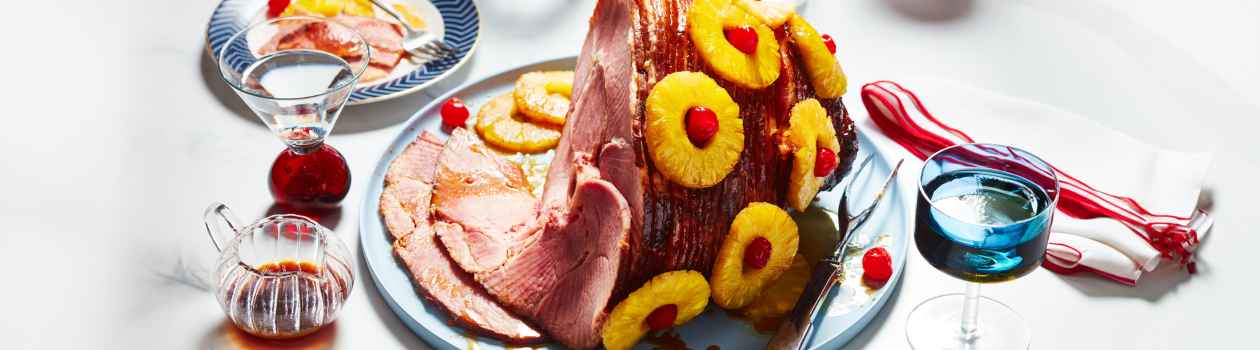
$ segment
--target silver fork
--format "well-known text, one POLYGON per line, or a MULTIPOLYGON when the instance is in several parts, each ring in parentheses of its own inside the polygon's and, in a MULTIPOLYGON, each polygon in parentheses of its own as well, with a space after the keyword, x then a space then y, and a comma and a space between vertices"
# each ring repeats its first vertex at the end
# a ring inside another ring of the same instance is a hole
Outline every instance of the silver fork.
POLYGON ((448 45, 439 37, 431 32, 411 27, 403 16, 394 9, 390 7, 378 0, 370 0, 375 6, 382 9, 387 13, 398 21, 406 31, 402 45, 405 51, 418 58, 426 60, 436 60, 456 53, 456 49, 448 45))
POLYGON ((891 184, 894 180, 901 166, 904 162, 904 159, 899 160, 885 179, 879 190, 869 205, 855 214, 850 215, 850 211, 848 207, 848 199, 851 188, 856 181, 857 176, 861 171, 866 169, 866 164, 871 161, 872 156, 868 156, 859 169, 854 173, 854 177, 845 187, 838 205, 837 214, 839 233, 844 234, 843 243, 837 248, 842 250, 846 247, 848 242, 856 235, 856 231, 865 224, 877 206, 881 203, 891 184))
POLYGON ((861 173, 867 170, 874 155, 867 157, 852 174, 842 192, 837 211, 838 227, 838 234, 843 235, 831 254, 815 264, 811 277, 793 310, 782 322, 779 329, 768 344, 766 349, 781 350, 803 350, 812 329, 812 321, 820 306, 836 283, 836 275, 842 273, 843 261, 845 250, 857 234, 857 229, 864 225, 881 202, 895 178, 904 160, 900 160, 893 168, 870 204, 852 215, 848 205, 851 189, 861 173))

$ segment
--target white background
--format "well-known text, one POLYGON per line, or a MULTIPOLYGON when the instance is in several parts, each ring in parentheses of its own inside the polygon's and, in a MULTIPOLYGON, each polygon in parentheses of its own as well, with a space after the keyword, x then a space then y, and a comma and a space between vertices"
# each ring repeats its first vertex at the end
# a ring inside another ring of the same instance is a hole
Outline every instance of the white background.
MULTIPOLYGON (((205 25, 216 0, 82 1, 5 2, 4 20, 0 20, 5 109, 0 115, 0 272, 0 348, 229 348, 222 315, 212 297, 186 275, 204 272, 214 255, 200 221, 201 210, 211 201, 225 201, 243 217, 260 218, 272 203, 264 180, 269 164, 282 147, 221 81, 203 50, 205 25)), ((1205 187, 1212 193, 1218 225, 1201 250, 1200 273, 1189 278, 1181 271, 1161 270, 1144 277, 1135 289, 1088 276, 1060 276, 1042 270, 1015 282, 986 288, 985 293, 1011 305, 1027 317, 1035 332, 1033 349, 1239 349, 1255 336, 1255 316, 1260 310, 1256 256, 1260 165, 1256 118, 1260 118, 1260 6, 1254 1, 1122 1, 813 0, 803 12, 820 31, 833 34, 851 83, 848 101, 856 103, 855 85, 886 77, 936 76, 1051 104, 1167 148, 1214 151, 1216 156, 1205 187)), ((482 19, 480 50, 469 64, 448 81, 429 90, 386 102, 346 109, 329 142, 348 157, 355 181, 335 230, 358 255, 357 219, 367 178, 385 147, 413 112, 447 89, 501 70, 542 59, 576 54, 586 30, 591 0, 478 1, 482 19)), ((356 287, 329 341, 339 348, 424 348, 381 301, 360 261, 356 287)), ((907 311, 924 298, 962 288, 913 254, 897 297, 851 345, 877 349, 906 349, 902 324, 907 311)))

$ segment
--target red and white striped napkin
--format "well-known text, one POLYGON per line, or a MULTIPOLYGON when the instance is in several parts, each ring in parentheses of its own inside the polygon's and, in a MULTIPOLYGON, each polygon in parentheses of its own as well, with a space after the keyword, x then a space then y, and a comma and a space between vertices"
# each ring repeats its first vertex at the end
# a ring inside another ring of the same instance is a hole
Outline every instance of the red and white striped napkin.
POLYGON ((1059 203, 1043 266, 1060 274, 1088 271, 1127 285, 1135 285, 1143 272, 1152 270, 1162 263, 1178 263, 1193 274, 1195 249, 1212 224, 1211 218, 1195 208, 1211 154, 1162 150, 1074 114, 1050 106, 944 81, 917 79, 909 86, 883 80, 865 85, 861 92, 863 104, 869 121, 858 122, 865 132, 880 132, 922 160, 941 148, 960 143, 979 142, 1006 144, 1019 147, 1038 155, 1055 167, 1061 184, 1059 203))

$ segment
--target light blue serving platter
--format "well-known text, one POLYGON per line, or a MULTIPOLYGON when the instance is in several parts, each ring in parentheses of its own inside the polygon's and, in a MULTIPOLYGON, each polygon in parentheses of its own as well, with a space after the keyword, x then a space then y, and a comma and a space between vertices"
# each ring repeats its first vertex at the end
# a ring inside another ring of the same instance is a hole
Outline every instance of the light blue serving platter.
MULTIPOLYGON (((441 128, 438 112, 441 102, 457 96, 474 109, 495 96, 510 91, 519 74, 534 71, 574 69, 576 58, 568 57, 526 65, 470 83, 445 94, 413 115, 398 136, 387 148, 370 178, 360 218, 360 239, 362 251, 374 281, 383 298, 402 321, 428 344, 436 349, 449 350, 475 348, 482 349, 506 349, 505 343, 477 336, 449 323, 441 310, 429 304, 418 295, 406 271, 396 260, 392 252, 392 239, 386 231, 378 211, 384 175, 391 161, 423 131, 448 136, 441 128)), ((859 333, 880 310, 898 285, 905 262, 910 233, 913 226, 913 197, 905 193, 908 181, 896 181, 892 191, 867 225, 860 232, 858 243, 880 241, 893 255, 894 273, 889 283, 874 292, 859 288, 861 303, 853 303, 855 289, 837 288, 828 299, 828 307, 815 322, 816 331, 809 342, 809 349, 833 349, 842 346, 859 333)), ((715 345, 724 350, 763 349, 770 337, 756 332, 747 322, 732 318, 711 304, 706 312, 675 331, 689 348, 700 349, 715 345)), ((857 193, 854 203, 866 203, 896 160, 882 156, 880 150, 894 150, 885 144, 876 145, 867 135, 859 134, 860 160, 874 150, 875 159, 871 176, 858 178, 857 193)), ((825 209, 834 227, 834 211, 839 199, 839 191, 821 193, 815 205, 825 209)), ((911 174, 903 168, 899 180, 906 180, 911 174)), ((860 261, 860 250, 852 249, 850 255, 860 261)), ((544 348, 562 348, 551 343, 544 348)), ((640 348, 648 349, 650 345, 640 344, 640 348)))
MULTIPOLYGON (((437 35, 455 50, 455 54, 439 59, 419 63, 403 60, 385 79, 356 86, 347 103, 353 105, 380 101, 405 95, 423 89, 453 73, 471 57, 477 46, 481 19, 473 0, 388 0, 383 3, 403 3, 412 7, 427 25, 424 29, 437 35)), ((212 13, 206 32, 207 52, 214 60, 231 37, 251 24, 265 20, 266 0, 223 0, 212 13)), ((381 9, 376 9, 377 16, 392 21, 381 9)))

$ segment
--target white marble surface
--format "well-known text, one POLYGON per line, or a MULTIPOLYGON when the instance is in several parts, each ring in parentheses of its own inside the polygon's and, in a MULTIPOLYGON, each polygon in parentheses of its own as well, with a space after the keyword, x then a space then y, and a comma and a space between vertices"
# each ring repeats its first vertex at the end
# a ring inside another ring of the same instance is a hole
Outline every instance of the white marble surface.
MULTIPOLYGON (((261 217, 271 204, 264 177, 272 159, 282 147, 222 83, 203 51, 204 26, 216 1, 103 1, 7 2, 4 21, 5 110, 0 135, 0 256, 6 277, 0 292, 0 348, 231 348, 217 304, 203 288, 182 275, 203 270, 214 256, 200 221, 201 210, 211 201, 225 201, 242 216, 261 217)), ((1052 104, 1165 147, 1217 152, 1206 186, 1213 195, 1218 225, 1201 249, 1200 273, 1188 279, 1183 272, 1164 270, 1149 275, 1134 289, 1086 276, 1068 278, 1041 270, 1017 282, 987 287, 985 292, 1023 312, 1034 329, 1034 349, 1244 349, 1260 307, 1253 255, 1260 243, 1254 231, 1260 144, 1254 135, 1260 108, 1254 97, 1260 90, 1260 5, 1250 0, 1170 1, 1109 0, 1105 1, 813 0, 803 12, 822 31, 834 35, 853 86, 877 79, 931 75, 1052 104)), ((427 91, 391 101, 346 109, 330 141, 346 155, 356 180, 335 229, 358 255, 357 219, 366 177, 404 120, 443 90, 527 62, 577 53, 592 3, 586 0, 481 1, 482 47, 470 64, 449 80, 427 91)), ((424 348, 383 303, 361 265, 356 287, 333 333, 321 339, 339 348, 424 348)), ((959 290, 962 285, 933 270, 916 253, 897 296, 850 348, 905 349, 903 319, 913 306, 930 296, 959 290)))

